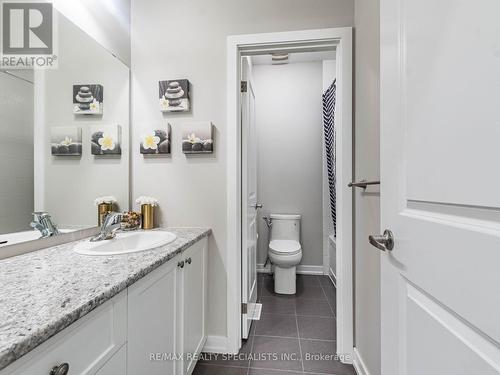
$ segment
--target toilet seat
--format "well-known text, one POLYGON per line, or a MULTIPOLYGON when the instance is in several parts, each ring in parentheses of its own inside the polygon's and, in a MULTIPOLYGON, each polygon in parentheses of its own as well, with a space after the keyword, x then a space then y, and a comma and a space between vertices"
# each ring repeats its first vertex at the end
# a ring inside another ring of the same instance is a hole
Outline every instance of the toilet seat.
POLYGON ((294 255, 298 254, 302 251, 300 243, 296 241, 292 240, 272 240, 269 244, 269 251, 277 255, 294 255))

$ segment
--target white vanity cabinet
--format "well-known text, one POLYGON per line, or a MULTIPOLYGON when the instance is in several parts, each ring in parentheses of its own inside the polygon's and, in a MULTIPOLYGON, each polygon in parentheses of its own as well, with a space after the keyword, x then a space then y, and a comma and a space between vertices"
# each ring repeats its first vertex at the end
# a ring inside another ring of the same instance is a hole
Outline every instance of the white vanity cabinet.
POLYGON ((175 361, 167 356, 180 352, 178 344, 179 339, 177 326, 179 321, 178 296, 180 288, 178 274, 180 270, 174 258, 145 277, 129 287, 128 302, 128 345, 127 362, 128 374, 154 374, 175 375, 175 361))
POLYGON ((206 340, 206 323, 207 269, 207 263, 206 238, 205 241, 201 241, 194 245, 182 254, 180 262, 181 270, 178 274, 181 293, 178 294, 182 302, 179 303, 180 311, 179 318, 180 316, 179 326, 183 332, 179 335, 180 341, 180 345, 183 356, 182 361, 177 362, 178 369, 177 374, 191 374, 197 361, 197 357, 201 352, 206 340))
POLYGON ((207 258, 207 247, 208 241, 205 236, 186 250, 133 284, 129 288, 97 308, 1 371, 0 375, 144 375, 191 375, 206 338, 207 258), (69 371, 65 371, 65 364, 69 365, 69 371))
POLYGON ((65 375, 65 366, 69 367, 68 375, 91 375, 126 374, 114 371, 125 368, 126 364, 125 354, 126 350, 127 316, 127 292, 124 291, 74 323, 53 337, 6 368, 0 371, 0 375, 49 375, 53 371, 54 375, 65 375))
POLYGON ((128 343, 127 366, 129 375, 141 374, 156 375, 190 375, 196 364, 196 358, 200 353, 206 339, 205 321, 206 307, 207 239, 204 238, 193 245, 187 250, 134 284, 129 288, 128 301, 128 343))

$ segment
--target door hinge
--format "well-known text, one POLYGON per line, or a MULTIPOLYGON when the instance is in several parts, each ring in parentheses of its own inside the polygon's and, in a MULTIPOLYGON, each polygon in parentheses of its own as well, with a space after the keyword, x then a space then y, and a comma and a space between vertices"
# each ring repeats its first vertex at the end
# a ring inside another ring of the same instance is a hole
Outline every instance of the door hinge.
POLYGON ((247 314, 247 305, 246 303, 242 303, 241 306, 241 310, 242 314, 247 314))
POLYGON ((248 85, 247 81, 241 81, 241 91, 242 93, 246 93, 247 91, 247 85, 248 85))

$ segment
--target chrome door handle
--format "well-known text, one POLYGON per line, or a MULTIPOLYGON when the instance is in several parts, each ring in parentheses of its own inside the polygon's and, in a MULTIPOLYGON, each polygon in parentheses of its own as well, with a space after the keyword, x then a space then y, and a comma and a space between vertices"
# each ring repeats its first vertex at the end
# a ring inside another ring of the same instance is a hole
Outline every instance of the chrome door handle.
POLYGON ((370 244, 374 246, 383 251, 387 250, 392 251, 394 247, 394 238, 393 233, 389 230, 386 229, 383 234, 384 235, 371 235, 369 236, 369 240, 370 244))
POLYGON ((255 204, 251 207, 254 207, 256 210, 259 209, 263 208, 263 204, 255 204))

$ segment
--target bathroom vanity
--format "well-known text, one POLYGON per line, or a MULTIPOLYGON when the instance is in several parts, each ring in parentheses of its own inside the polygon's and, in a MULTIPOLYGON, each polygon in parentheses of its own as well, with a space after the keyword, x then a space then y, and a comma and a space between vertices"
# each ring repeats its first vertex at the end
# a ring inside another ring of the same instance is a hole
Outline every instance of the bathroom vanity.
POLYGON ((206 339, 207 247, 210 229, 167 229, 178 237, 168 245, 144 251, 117 255, 82 255, 75 251, 76 242, 29 253, 0 261, 0 284, 4 286, 0 292, 0 375, 63 374, 133 375, 148 374, 191 374, 206 339))

